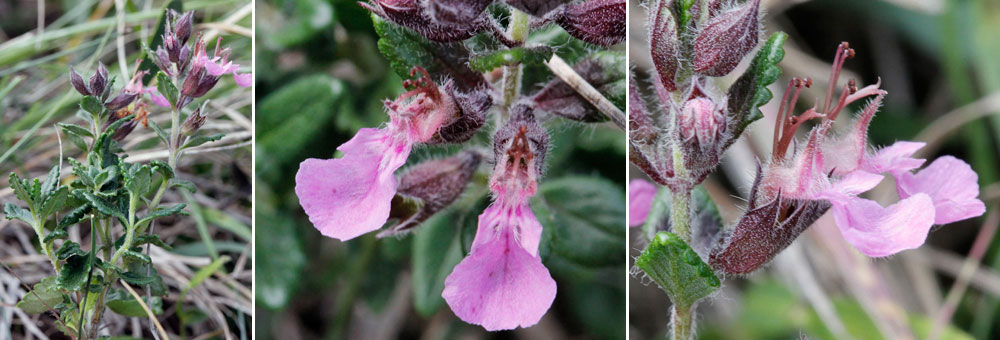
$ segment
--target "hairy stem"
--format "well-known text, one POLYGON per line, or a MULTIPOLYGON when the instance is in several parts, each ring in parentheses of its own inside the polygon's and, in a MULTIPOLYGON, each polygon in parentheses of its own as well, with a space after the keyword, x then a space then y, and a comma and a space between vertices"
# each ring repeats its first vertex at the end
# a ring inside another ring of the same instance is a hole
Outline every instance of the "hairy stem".
POLYGON ((687 308, 678 307, 677 305, 672 306, 671 319, 671 340, 687 340, 691 339, 693 334, 692 330, 693 326, 693 314, 691 310, 687 308))
POLYGON ((672 229, 674 233, 687 243, 691 243, 690 218, 690 204, 691 196, 690 192, 678 193, 674 192, 671 201, 671 217, 672 229))
MULTIPOLYGON (((521 64, 505 66, 503 76, 503 100, 500 118, 502 123, 509 117, 509 109, 517 98, 521 86, 522 68, 521 64)), ((510 22, 508 28, 508 34, 515 42, 523 42, 527 37, 530 26, 530 16, 527 14, 516 9, 511 8, 511 13, 510 22)))

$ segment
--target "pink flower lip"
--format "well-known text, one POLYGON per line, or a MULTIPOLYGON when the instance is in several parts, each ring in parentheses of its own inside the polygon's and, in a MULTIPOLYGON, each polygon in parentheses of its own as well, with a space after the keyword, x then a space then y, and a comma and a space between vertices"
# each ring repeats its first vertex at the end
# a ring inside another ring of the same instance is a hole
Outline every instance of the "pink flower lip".
POLYGON ((629 226, 632 227, 638 226, 643 224, 647 218, 657 192, 657 187, 648 181, 641 179, 635 179, 630 182, 628 187, 629 193, 629 226))

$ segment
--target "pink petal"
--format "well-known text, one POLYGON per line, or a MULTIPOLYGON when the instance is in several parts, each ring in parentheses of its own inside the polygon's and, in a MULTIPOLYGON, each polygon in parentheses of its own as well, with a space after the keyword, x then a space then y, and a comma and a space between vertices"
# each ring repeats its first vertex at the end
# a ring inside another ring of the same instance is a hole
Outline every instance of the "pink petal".
POLYGON ((866 171, 874 173, 887 173, 898 174, 918 168, 923 164, 925 160, 910 157, 927 143, 920 142, 899 141, 890 146, 880 150, 873 155, 869 156, 863 161, 862 168, 866 171))
POLYGON ((641 179, 635 179, 630 182, 628 187, 629 195, 629 226, 632 227, 638 226, 643 224, 647 218, 653 202, 657 193, 657 187, 648 181, 641 179))
POLYGON ((515 207, 508 207, 499 200, 491 205, 479 216, 478 229, 472 247, 473 252, 481 245, 490 243, 499 235, 502 230, 512 228, 515 239, 530 255, 537 256, 542 230, 542 226, 526 203, 515 207))
POLYGON ((233 74, 234 79, 237 85, 241 87, 250 87, 253 82, 253 77, 252 73, 240 74, 234 71, 233 74))
POLYGON ((228 73, 235 71, 233 65, 231 61, 226 63, 225 65, 221 65, 213 60, 206 60, 209 61, 205 63, 205 69, 210 75, 215 76, 219 76, 223 74, 228 73))
POLYGON ((395 194, 397 182, 393 172, 405 163, 411 147, 407 142, 400 142, 384 130, 367 128, 359 130, 355 137, 337 148, 345 153, 344 158, 323 160, 317 159, 308 159, 302 162, 296 177, 295 191, 304 210, 313 224, 323 235, 343 240, 348 240, 381 227, 388 219, 391 201, 395 194))
POLYGON ((884 208, 875 201, 854 197, 832 201, 834 219, 844 238, 861 252, 871 257, 882 257, 892 255, 903 250, 916 248, 923 244, 933 223, 935 213, 932 201, 928 195, 920 193, 884 208))
POLYGON ((923 193, 931 197, 936 212, 934 222, 936 224, 945 224, 982 215, 985 211, 985 204, 977 198, 979 191, 977 175, 968 164, 961 160, 951 156, 942 156, 915 174, 909 173, 903 173, 897 176, 897 190, 900 197, 905 198, 923 193))
POLYGON ((847 174, 835 183, 830 186, 831 187, 825 191, 831 191, 845 195, 855 196, 868 191, 878 185, 884 178, 884 176, 862 171, 854 171, 847 174))
POLYGON ((167 99, 164 96, 154 89, 151 90, 150 95, 151 102, 155 105, 163 107, 171 107, 171 105, 167 99))
MULTIPOLYGON (((513 225, 501 226, 500 230, 492 231, 490 227, 484 229, 481 223, 479 233, 487 232, 494 235, 488 241, 473 247, 471 254, 455 267, 453 271, 446 279, 442 296, 456 315, 465 322, 481 325, 488 331, 504 330, 531 326, 537 323, 550 307, 556 295, 556 284, 539 258, 530 254, 515 239, 513 225)), ((481 215, 480 222, 485 221, 481 215)))

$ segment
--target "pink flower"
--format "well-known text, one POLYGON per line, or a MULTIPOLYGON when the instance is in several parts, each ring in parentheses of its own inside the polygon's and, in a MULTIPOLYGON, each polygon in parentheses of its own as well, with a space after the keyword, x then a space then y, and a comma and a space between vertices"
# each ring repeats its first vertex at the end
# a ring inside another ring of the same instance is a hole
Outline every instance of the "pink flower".
MULTIPOLYGON (((765 173, 760 192, 766 198, 781 197, 808 200, 826 200, 831 203, 834 218, 845 239, 861 252, 872 257, 888 256, 903 250, 916 248, 923 244, 930 229, 935 224, 944 224, 980 215, 986 210, 983 204, 978 198, 977 175, 967 164, 951 156, 944 156, 916 175, 910 172, 922 165, 924 160, 911 157, 924 143, 898 142, 875 153, 868 153, 866 137, 869 125, 885 93, 877 84, 856 91, 853 81, 846 86, 836 102, 828 98, 819 112, 815 107, 798 116, 792 116, 790 112, 802 87, 808 87, 809 81, 793 80, 789 87, 795 87, 796 91, 786 106, 787 92, 780 107, 789 107, 786 120, 779 109, 779 127, 775 133, 775 147, 772 162, 765 173), (877 95, 864 109, 856 120, 853 127, 841 136, 827 139, 827 135, 840 111, 849 103, 872 95, 877 95), (896 177, 900 201, 885 208, 875 201, 857 197, 880 184, 884 172, 896 177), (819 117, 823 122, 813 130, 805 147, 789 160, 784 157, 797 128, 803 121, 819 117)), ((844 42, 839 48, 830 85, 834 84, 844 61, 855 53, 844 42)), ((831 87, 829 94, 835 93, 831 87)))
POLYGON ((657 187, 648 181, 641 179, 635 179, 630 182, 628 187, 629 193, 629 226, 632 227, 638 226, 643 224, 647 218, 653 202, 657 193, 657 187))
POLYGON ((535 121, 530 108, 519 104, 507 125, 498 131, 494 139, 496 164, 489 184, 496 200, 479 217, 478 229, 469 256, 462 260, 446 279, 442 296, 457 316, 465 322, 481 325, 490 331, 528 327, 537 323, 550 307, 556 295, 556 284, 538 255, 542 227, 530 209, 528 201, 535 193, 548 138, 535 121))
POLYGON ((355 137, 337 148, 344 153, 344 157, 337 159, 308 159, 302 162, 296 176, 296 193, 302 206, 312 223, 323 235, 345 241, 380 228, 388 219, 392 199, 396 193, 397 181, 393 173, 404 164, 414 144, 426 142, 432 138, 443 123, 454 116, 457 109, 453 100, 433 83, 423 69, 415 68, 425 74, 418 84, 407 81, 404 85, 417 84, 417 89, 404 93, 394 101, 385 103, 391 120, 381 129, 366 128, 359 130, 355 137))

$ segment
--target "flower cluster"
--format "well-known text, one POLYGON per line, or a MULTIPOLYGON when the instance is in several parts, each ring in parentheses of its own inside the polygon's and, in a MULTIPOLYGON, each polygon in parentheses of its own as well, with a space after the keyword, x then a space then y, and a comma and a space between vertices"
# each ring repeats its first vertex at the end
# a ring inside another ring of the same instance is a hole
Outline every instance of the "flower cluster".
MULTIPOLYGON (((429 0, 374 0, 359 4, 373 13, 380 48, 409 90, 384 105, 390 120, 379 128, 361 128, 354 137, 337 148, 344 156, 332 159, 305 159, 297 170, 295 192, 312 225, 326 236, 346 241, 389 225, 376 237, 399 236, 410 232, 427 219, 452 205, 461 195, 486 156, 483 147, 468 147, 451 157, 423 161, 397 173, 406 163, 412 150, 422 145, 476 143, 472 138, 484 126, 488 113, 494 113, 493 170, 488 183, 494 202, 479 215, 478 228, 468 256, 457 265, 445 280, 442 296, 457 317, 491 331, 536 325, 554 301, 557 285, 539 256, 542 226, 528 205, 538 189, 548 147, 548 136, 535 117, 538 113, 584 122, 606 122, 606 116, 563 81, 554 77, 544 88, 522 95, 521 77, 524 64, 541 65, 555 54, 553 45, 522 46, 532 30, 548 25, 562 27, 567 35, 597 46, 608 46, 625 41, 625 0, 551 1, 527 0, 429 0), (463 41, 478 35, 493 37, 495 50, 473 54, 463 41), (503 29, 488 7, 510 9, 510 29, 503 29), (503 74, 502 79, 486 75, 503 74)), ((624 58, 599 52, 578 59, 573 70, 590 84, 624 91, 624 70, 624 58)))

